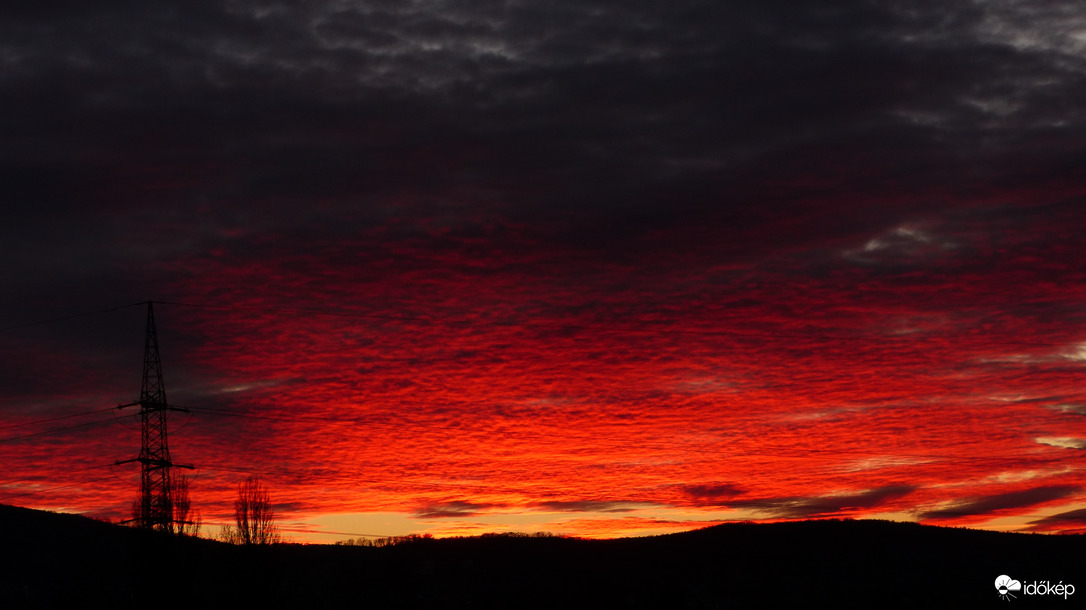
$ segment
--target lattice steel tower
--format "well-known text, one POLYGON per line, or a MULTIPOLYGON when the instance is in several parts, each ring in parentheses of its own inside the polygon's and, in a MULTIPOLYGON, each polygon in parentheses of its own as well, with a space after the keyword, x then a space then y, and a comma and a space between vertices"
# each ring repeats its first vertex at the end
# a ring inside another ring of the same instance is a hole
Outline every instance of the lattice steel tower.
POLYGON ((168 445, 168 416, 170 411, 184 411, 188 410, 169 406, 167 402, 153 309, 153 303, 148 301, 141 396, 138 402, 122 406, 118 408, 139 405, 142 424, 142 442, 139 457, 133 460, 125 460, 117 464, 136 461, 141 463, 141 483, 138 512, 134 519, 140 527, 175 532, 173 497, 173 488, 170 471, 173 466, 168 445))

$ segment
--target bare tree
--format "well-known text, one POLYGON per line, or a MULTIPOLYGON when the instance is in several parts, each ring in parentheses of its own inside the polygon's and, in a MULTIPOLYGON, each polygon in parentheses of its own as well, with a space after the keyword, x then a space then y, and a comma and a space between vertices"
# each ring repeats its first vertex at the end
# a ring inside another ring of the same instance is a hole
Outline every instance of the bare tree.
POLYGON ((200 531, 202 520, 199 511, 192 509, 189 491, 189 479, 182 473, 178 473, 171 479, 172 490, 174 521, 174 529, 177 534, 189 536, 197 536, 200 531))
MULTIPOLYGON (((202 518, 199 511, 192 509, 191 503, 189 479, 182 473, 177 473, 171 479, 172 522, 169 531, 180 535, 195 536, 199 535, 202 522, 202 518)), ((138 526, 142 521, 143 508, 140 496, 133 500, 131 509, 132 517, 129 521, 134 525, 138 526)))
POLYGON ((238 486, 238 496, 235 502, 235 526, 224 525, 220 536, 226 542, 245 545, 274 544, 281 542, 281 537, 275 524, 275 514, 271 507, 269 494, 257 478, 251 477, 238 486))

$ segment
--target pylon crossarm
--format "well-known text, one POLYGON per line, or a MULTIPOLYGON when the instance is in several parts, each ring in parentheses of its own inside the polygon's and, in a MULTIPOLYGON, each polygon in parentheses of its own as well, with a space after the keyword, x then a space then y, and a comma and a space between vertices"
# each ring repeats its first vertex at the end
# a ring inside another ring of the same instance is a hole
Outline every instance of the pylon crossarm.
POLYGON ((114 407, 118 410, 128 408, 128 407, 139 406, 145 411, 160 411, 165 410, 189 413, 190 412, 188 408, 156 403, 146 403, 138 401, 121 405, 114 407))

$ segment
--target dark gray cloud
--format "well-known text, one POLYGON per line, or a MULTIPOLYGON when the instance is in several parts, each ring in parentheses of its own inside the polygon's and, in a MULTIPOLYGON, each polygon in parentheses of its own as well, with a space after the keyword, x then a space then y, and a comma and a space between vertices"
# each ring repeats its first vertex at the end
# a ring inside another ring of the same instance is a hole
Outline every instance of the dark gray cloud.
POLYGON ((450 501, 437 504, 428 505, 417 510, 413 515, 418 518, 448 518, 469 517, 477 514, 481 511, 495 506, 491 504, 484 504, 459 501, 450 501))
MULTIPOLYGON (((252 3, 193 3, 170 8, 111 3, 47 12, 12 11, 4 16, 2 81, 8 182, 3 195, 32 227, 55 226, 59 215, 81 217, 98 236, 79 240, 83 248, 136 235, 141 218, 117 225, 96 216, 180 206, 201 220, 179 218, 167 228, 184 229, 178 248, 197 251, 221 240, 212 229, 262 217, 265 231, 305 225, 315 200, 356 212, 359 229, 379 223, 378 201, 404 196, 472 221, 484 206, 516 198, 517 208, 503 213, 540 223, 560 209, 593 231, 593 238, 628 243, 651 227, 687 225, 692 217, 738 231, 765 229, 771 215, 805 213, 800 199, 846 188, 865 202, 907 189, 920 199, 845 218, 828 209, 821 230, 835 234, 887 230, 904 215, 935 210, 946 202, 924 199, 924 191, 939 185, 972 186, 997 176, 1013 181, 1019 154, 1043 154, 1063 168, 1082 125, 1071 100, 1083 86, 1072 44, 1026 45, 1044 11, 1016 22, 1014 3, 902 5, 859 2, 805 3, 783 10, 750 2, 681 2, 652 7, 603 2, 553 3, 509 2, 465 6, 314 3, 295 9, 252 3), (442 204, 469 193, 474 201, 468 209, 448 209, 442 204)), ((564 217, 555 238, 578 245, 583 238, 564 217)))
POLYGON ((879 507, 891 501, 907 496, 918 489, 913 485, 900 484, 882 486, 854 494, 801 497, 731 497, 740 496, 744 493, 729 485, 714 486, 694 485, 686 487, 687 493, 704 502, 711 500, 711 505, 732 508, 754 509, 767 512, 776 518, 795 519, 809 519, 839 516, 846 513, 879 507))
POLYGON ((888 502, 905 497, 917 489, 914 485, 890 485, 852 494, 805 497, 738 499, 722 503, 730 508, 748 508, 766 511, 777 517, 798 519, 837 516, 851 511, 875 508, 888 502))
MULTIPOLYGON (((948 251, 937 234, 929 246, 893 236, 904 223, 935 219, 939 229, 976 224, 975 212, 949 205, 957 195, 1007 185, 1063 182, 1081 166, 1082 118, 1072 100, 1082 99, 1084 51, 1071 30, 1082 18, 1063 4, 810 2, 782 8, 751 2, 690 2, 647 5, 607 2, 360 3, 319 2, 291 8, 258 2, 194 2, 172 7, 119 2, 4 9, 0 21, 0 122, 7 144, 0 153, 3 280, 41 301, 78 293, 106 304, 160 293, 175 279, 158 267, 226 251, 237 261, 281 256, 383 231, 384 246, 415 240, 423 257, 463 245, 484 218, 520 231, 491 235, 470 254, 497 262, 518 251, 546 252, 555 274, 577 260, 665 265, 716 264, 793 252, 857 250, 881 235, 887 247, 857 254, 859 264, 899 265, 948 251)), ((1 311, 17 319, 26 311, 10 300, 1 311)), ((413 264, 398 259, 391 272, 413 264)))
POLYGON ((960 502, 951 508, 922 512, 917 516, 922 520, 935 520, 960 518, 964 515, 985 515, 996 511, 1033 506, 1069 497, 1079 492, 1082 488, 1071 485, 1052 485, 1039 487, 972 499, 960 502))
POLYGON ((700 484, 683 486, 683 491, 690 496, 700 502, 718 502, 726 504, 730 499, 743 494, 746 491, 740 486, 728 483, 722 483, 720 484, 700 484))
POLYGON ((1056 531, 1073 530, 1080 531, 1086 529, 1086 509, 1078 509, 1047 516, 1030 522, 1028 529, 1035 531, 1056 531))
POLYGON ((543 510, 563 512, 597 512, 616 513, 629 512, 635 510, 640 507, 638 503, 619 501, 576 500, 574 501, 549 501, 538 503, 536 507, 543 510))

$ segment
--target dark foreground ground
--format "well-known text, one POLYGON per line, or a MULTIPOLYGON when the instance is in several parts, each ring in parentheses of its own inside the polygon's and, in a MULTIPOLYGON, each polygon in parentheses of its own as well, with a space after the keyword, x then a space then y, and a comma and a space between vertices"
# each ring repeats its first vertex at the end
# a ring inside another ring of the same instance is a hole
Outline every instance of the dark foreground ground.
POLYGON ((422 541, 384 548, 284 545, 266 548, 240 548, 205 540, 164 537, 74 516, 0 506, 0 608, 558 608, 1069 608, 1086 607, 1086 537, 1007 534, 873 521, 811 521, 767 525, 737 524, 660 537, 597 541, 551 538, 489 537, 422 541), (999 598, 993 582, 1002 573, 1027 583, 1072 584, 1076 592, 1069 597, 1018 594, 1010 602, 999 598))

